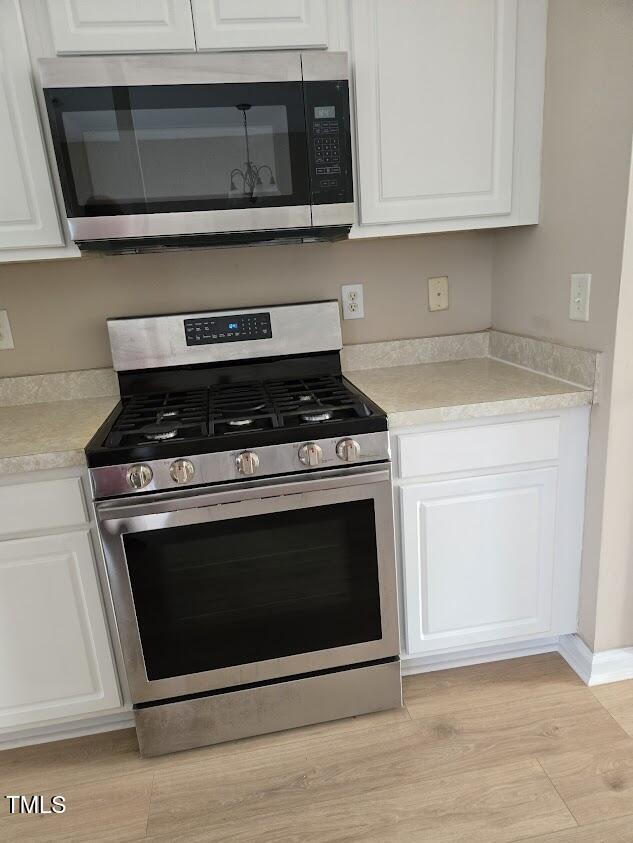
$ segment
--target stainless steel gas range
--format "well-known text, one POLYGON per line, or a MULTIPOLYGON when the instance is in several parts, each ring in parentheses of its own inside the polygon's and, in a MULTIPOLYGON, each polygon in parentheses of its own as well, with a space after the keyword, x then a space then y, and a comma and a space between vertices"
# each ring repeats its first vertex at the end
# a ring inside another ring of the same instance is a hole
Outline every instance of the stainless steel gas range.
POLYGON ((401 694, 390 461, 386 415, 342 376, 340 362, 341 335, 337 302, 113 320, 108 321, 113 358, 121 389, 121 402, 86 448, 87 457, 108 578, 142 754, 152 755, 400 706, 401 694))

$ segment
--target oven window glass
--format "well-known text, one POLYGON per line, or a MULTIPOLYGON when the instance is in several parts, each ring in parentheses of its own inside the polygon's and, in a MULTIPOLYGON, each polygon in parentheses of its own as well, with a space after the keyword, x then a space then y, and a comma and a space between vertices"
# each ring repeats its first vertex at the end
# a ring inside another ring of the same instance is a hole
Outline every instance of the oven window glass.
POLYGON ((148 680, 154 680, 344 646, 382 638, 373 499, 358 501, 123 535, 123 539, 148 680))
POLYGON ((64 89, 46 92, 67 211, 70 217, 137 213, 206 210, 308 204, 308 184, 303 97, 300 83, 260 83, 252 85, 193 85, 120 88, 64 89))

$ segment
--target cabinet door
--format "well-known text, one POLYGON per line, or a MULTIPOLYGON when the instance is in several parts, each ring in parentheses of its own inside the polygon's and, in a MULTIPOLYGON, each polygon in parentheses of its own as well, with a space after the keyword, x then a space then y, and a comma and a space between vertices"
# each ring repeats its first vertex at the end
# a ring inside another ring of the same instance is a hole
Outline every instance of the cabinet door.
POLYGON ((121 703, 97 581, 91 545, 87 533, 75 532, 65 534, 0 542, 0 729, 28 725, 59 718, 94 713, 119 707, 121 703))
POLYGON ((361 223, 398 223, 509 214, 512 206, 517 0, 353 0, 353 34, 357 115, 358 162, 361 188, 361 223))
POLYGON ((166 51, 195 51, 195 45, 190 0, 98 0, 47 0, 55 49, 58 54, 87 53, 128 53, 166 51))
POLYGON ((192 0, 197 46, 199 50, 234 50, 327 47, 327 19, 326 0, 266 0, 266 4, 259 0, 192 0))
POLYGON ((0 0, 0 262, 4 250, 29 249, 64 245, 36 107, 31 80, 31 71, 20 11, 17 0, 0 0))
POLYGON ((557 469, 551 468, 420 484, 401 487, 402 546, 404 569, 406 648, 410 655, 455 647, 494 642, 510 638, 547 632, 551 628, 555 527, 557 469))

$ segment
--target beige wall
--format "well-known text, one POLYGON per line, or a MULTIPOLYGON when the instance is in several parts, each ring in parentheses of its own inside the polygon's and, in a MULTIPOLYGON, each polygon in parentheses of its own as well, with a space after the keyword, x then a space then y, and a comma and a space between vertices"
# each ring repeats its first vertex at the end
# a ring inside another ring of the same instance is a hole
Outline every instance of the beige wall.
POLYGON ((595 650, 599 651, 633 644, 633 368, 631 364, 633 357, 633 167, 629 184, 629 196, 614 352, 602 523, 602 532, 596 618, 595 650))
MULTIPOLYGON (((545 337, 559 341, 606 351, 605 397, 609 393, 619 287, 633 117, 633 2, 629 0, 550 0, 549 8, 542 173, 541 221, 539 227, 498 231, 494 248, 492 321, 495 328, 545 337), (569 275, 574 272, 590 272, 593 276, 590 323, 569 321, 569 275)), ((595 634, 596 601, 600 552, 602 505, 609 411, 607 400, 593 412, 589 460, 588 492, 580 612, 580 633, 589 645, 607 640, 595 634)), ((622 645, 633 644, 633 610, 629 620, 607 638, 622 645)))
POLYGON ((179 252, 156 255, 118 256, 22 264, 0 265, 0 307, 9 310, 16 350, 0 352, 0 376, 111 366, 105 321, 106 317, 305 301, 339 297, 341 283, 364 282, 366 319, 343 322, 344 342, 349 343, 480 330, 490 326, 492 254, 490 232, 470 232, 338 243, 179 252), (446 274, 450 280, 450 310, 429 313, 426 278, 446 274))

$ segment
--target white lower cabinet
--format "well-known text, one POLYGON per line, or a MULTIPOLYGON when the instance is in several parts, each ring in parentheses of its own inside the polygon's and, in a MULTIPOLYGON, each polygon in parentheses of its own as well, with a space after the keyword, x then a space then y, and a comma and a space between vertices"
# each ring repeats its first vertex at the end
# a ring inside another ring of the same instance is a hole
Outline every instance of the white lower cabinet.
POLYGON ((68 468, 55 471, 12 476, 0 480, 0 671, 0 743, 16 740, 45 729, 55 731, 56 725, 116 714, 122 710, 122 701, 100 588, 96 559, 90 532, 90 520, 83 493, 81 479, 68 468))
POLYGON ((575 408, 550 417, 504 419, 430 426, 412 432, 404 430, 393 433, 396 454, 395 503, 398 515, 405 658, 566 634, 575 631, 580 571, 588 420, 588 408, 575 408))
POLYGON ((119 707, 121 702, 98 588, 89 536, 85 531, 0 542, 0 715, 0 727, 5 728, 35 724, 58 718, 96 713, 119 707))
POLYGON ((407 623, 407 651, 418 652, 546 632, 550 629, 557 472, 555 468, 411 485, 401 489, 404 571, 407 623))

